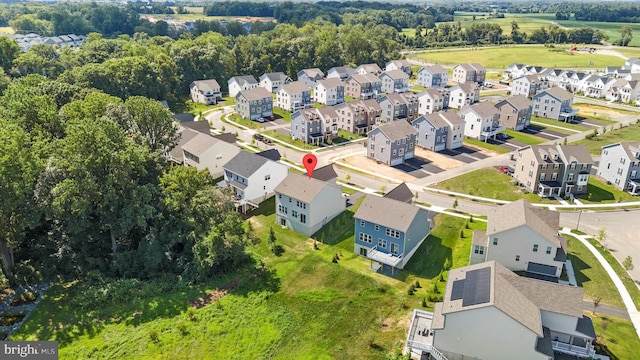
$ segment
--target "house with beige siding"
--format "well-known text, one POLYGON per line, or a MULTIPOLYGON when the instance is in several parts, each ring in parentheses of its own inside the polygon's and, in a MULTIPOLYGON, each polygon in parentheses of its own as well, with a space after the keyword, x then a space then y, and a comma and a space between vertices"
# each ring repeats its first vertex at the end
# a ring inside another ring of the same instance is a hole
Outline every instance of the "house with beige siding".
POLYGON ((435 65, 431 66, 423 67, 418 71, 418 85, 423 86, 427 88, 431 88, 446 87, 448 80, 448 71, 443 67, 439 65, 435 65))
POLYGON ((466 123, 464 132, 464 136, 486 142, 489 138, 493 138, 495 140, 496 135, 506 128, 499 123, 500 112, 488 101, 484 101, 479 103, 471 105, 466 105, 457 113, 466 123))
POLYGON ((360 74, 356 73, 348 78, 345 83, 345 95, 349 97, 362 100, 378 98, 382 92, 382 82, 378 76, 370 73, 364 74, 360 74))
POLYGON ((526 97, 531 97, 539 92, 548 88, 548 83, 545 78, 540 76, 534 75, 529 75, 525 76, 522 76, 513 80, 511 84, 511 95, 523 95, 526 97))
POLYGON ((372 74, 376 76, 378 76, 382 73, 382 69, 377 64, 373 63, 371 64, 364 64, 359 66, 355 69, 355 73, 363 75, 368 74, 372 74))
POLYGON ((312 106, 311 99, 311 90, 304 82, 297 81, 282 86, 276 96, 276 106, 284 110, 292 112, 308 108, 312 106))
POLYGON ((500 101, 494 106, 500 111, 499 119, 499 123, 509 129, 520 131, 524 130, 530 125, 532 110, 532 102, 523 95, 516 95, 500 101))
POLYGON ((338 120, 337 124, 340 129, 357 134, 367 134, 375 125, 379 125, 381 122, 381 116, 382 110, 380 105, 376 100, 370 99, 368 100, 344 103, 334 106, 335 110, 338 116, 338 120))
POLYGON ((411 65, 408 60, 402 59, 404 60, 392 60, 387 63, 385 67, 385 71, 396 70, 401 70, 407 74, 408 76, 412 76, 412 72, 411 65))
POLYGON ((222 95, 220 86, 215 79, 211 79, 207 80, 201 80, 193 81, 190 85, 190 92, 191 98, 193 102, 197 102, 209 105, 213 104, 217 104, 218 101, 222 99, 222 95))
POLYGON ((428 89, 422 92, 417 94, 418 99, 419 103, 418 109, 418 113, 422 115, 429 114, 440 111, 444 109, 448 108, 449 99, 450 93, 444 88, 440 88, 436 89, 428 89))
POLYGON ((234 76, 228 80, 228 88, 230 97, 236 97, 238 93, 244 90, 248 90, 256 88, 259 84, 257 80, 253 76, 249 75, 243 76, 234 76))
POLYGON ((338 78, 342 81, 346 81, 347 77, 348 78, 355 73, 355 69, 350 67, 345 66, 341 66, 339 67, 334 67, 328 70, 326 78, 328 79, 331 78, 338 78))
POLYGON ((451 80, 456 82, 460 84, 468 82, 474 82, 480 84, 485 83, 486 72, 485 68, 481 65, 476 63, 471 64, 467 63, 468 64, 459 64, 454 67, 452 76, 451 80))
POLYGON ((240 149, 235 145, 213 137, 207 134, 199 133, 194 136, 182 146, 183 157, 183 164, 186 166, 191 166, 195 167, 199 170, 208 170, 212 177, 216 178, 223 176, 223 168, 225 164, 240 152, 240 149))
POLYGON ((292 79, 282 72, 278 72, 274 73, 266 73, 261 76, 259 80, 259 86, 263 87, 273 94, 277 93, 283 85, 291 83, 292 79))

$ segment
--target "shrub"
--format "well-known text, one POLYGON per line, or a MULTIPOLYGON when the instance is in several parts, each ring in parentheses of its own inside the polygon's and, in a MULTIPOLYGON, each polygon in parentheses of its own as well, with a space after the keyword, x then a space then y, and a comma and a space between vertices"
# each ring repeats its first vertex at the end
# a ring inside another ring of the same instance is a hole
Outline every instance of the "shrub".
POLYGON ((408 296, 409 295, 413 295, 414 294, 414 290, 411 286, 407 291, 408 296))
POLYGON ((183 337, 184 336, 188 335, 188 330, 185 324, 181 323, 179 323, 176 327, 176 328, 180 333, 183 337))
POLYGON ((437 283, 438 282, 434 283, 433 289, 433 293, 437 294, 441 293, 440 292, 438 288, 437 283))
POLYGON ((427 303, 425 298, 423 296, 422 300, 422 304, 421 302, 422 307, 427 307, 427 303))
POLYGON ((420 284, 419 280, 416 280, 415 284, 415 288, 421 288, 421 284, 420 284))
POLYGON ((195 315, 195 309, 191 307, 190 306, 187 310, 186 314, 187 318, 191 321, 195 321, 196 320, 195 315))
POLYGON ((157 343, 159 340, 159 336, 157 331, 155 330, 150 330, 149 333, 149 337, 152 342, 157 343))

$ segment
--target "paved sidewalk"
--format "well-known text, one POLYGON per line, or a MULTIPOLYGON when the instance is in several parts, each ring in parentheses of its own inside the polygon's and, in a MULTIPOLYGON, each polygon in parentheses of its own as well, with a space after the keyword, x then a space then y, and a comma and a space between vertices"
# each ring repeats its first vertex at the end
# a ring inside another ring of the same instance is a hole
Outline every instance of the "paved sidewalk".
POLYGON ((611 266, 598 250, 586 240, 591 236, 583 235, 573 234, 570 229, 565 227, 559 232, 561 233, 570 235, 581 241, 591 252, 601 264, 612 280, 615 286, 616 286, 627 309, 628 314, 639 338, 640 338, 640 313, 636 307, 634 302, 626 288, 617 274, 611 266))

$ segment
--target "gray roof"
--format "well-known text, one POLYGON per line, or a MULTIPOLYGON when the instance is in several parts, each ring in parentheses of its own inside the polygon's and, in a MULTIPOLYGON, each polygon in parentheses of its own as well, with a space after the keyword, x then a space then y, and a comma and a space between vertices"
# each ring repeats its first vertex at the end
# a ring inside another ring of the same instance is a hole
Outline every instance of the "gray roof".
POLYGON ((371 64, 364 64, 360 65, 357 69, 362 69, 366 71, 368 73, 380 73, 383 71, 382 70, 377 64, 373 63, 371 64))
POLYGON ((180 123, 181 126, 209 135, 211 135, 211 129, 209 125, 208 121, 186 121, 180 123))
POLYGON ((355 71, 355 69, 350 67, 341 66, 339 67, 334 67, 328 70, 330 71, 332 70, 339 74, 348 76, 352 75, 355 71))
POLYGON ((308 176, 290 172, 284 180, 275 188, 275 192, 288 196, 306 203, 311 203, 326 186, 333 186, 326 182, 312 178, 309 179, 308 176))
POLYGON ((404 182, 403 182, 383 196, 387 198, 407 203, 411 203, 414 196, 413 192, 409 188, 404 182))
POLYGON ((285 80, 289 77, 287 75, 282 72, 277 72, 273 73, 267 73, 263 74, 260 78, 260 82, 261 81, 266 78, 267 78, 272 81, 287 81, 285 80))
POLYGON ((236 142, 236 137, 234 134, 230 133, 221 133, 223 134, 213 135, 214 139, 215 138, 231 144, 235 144, 236 142))
POLYGON ((567 163, 576 162, 582 164, 593 164, 593 159, 590 154, 586 146, 582 145, 557 145, 557 147, 560 151, 560 155, 564 158, 567 163))
POLYGON ((510 284, 541 310, 580 318, 583 316, 582 309, 584 290, 582 287, 577 287, 566 285, 519 276, 509 271, 510 275, 507 278, 510 284))
POLYGON ((448 127, 449 125, 443 118, 440 113, 437 112, 435 113, 423 115, 431 124, 437 128, 439 128, 448 127))
POLYGON ((392 64, 396 65, 398 67, 410 67, 411 65, 408 60, 404 59, 399 59, 401 60, 392 60, 387 63, 387 65, 392 64))
POLYGON ((367 112, 376 111, 382 111, 382 109, 379 103, 374 99, 366 99, 368 100, 363 100, 359 102, 365 107, 367 112))
POLYGON ((180 137, 178 142, 174 148, 169 152, 170 156, 180 162, 183 160, 183 146, 192 139, 199 134, 198 132, 188 128, 180 127, 179 130, 180 137))
POLYGON ((448 111, 442 111, 436 113, 446 122, 451 126, 458 125, 464 125, 466 124, 465 120, 460 117, 457 113, 448 111))
POLYGON ((597 338, 596 337, 595 331, 594 329, 592 319, 587 316, 584 315, 580 318, 579 318, 577 323, 576 330, 577 331, 590 337, 593 339, 597 338))
POLYGON ((270 92, 263 87, 259 87, 251 89, 240 91, 237 96, 242 96, 246 98, 246 99, 250 101, 255 100, 259 100, 267 98, 272 99, 272 96, 270 92))
POLYGON ((617 143, 611 144, 603 146, 602 149, 615 147, 620 146, 621 146, 626 155, 627 155, 628 159, 637 159, 636 154, 636 153, 640 152, 640 142, 619 142, 617 143))
POLYGON ((496 104, 495 107, 500 109, 500 108, 506 104, 508 104, 512 105, 515 109, 519 111, 532 106, 532 102, 526 97, 523 95, 515 95, 501 101, 496 104))
POLYGON ((291 94, 300 93, 306 91, 310 91, 310 88, 304 83, 300 81, 296 81, 282 86, 281 91, 283 91, 287 93, 287 94, 291 94))
POLYGON ((555 87, 548 89, 541 92, 535 95, 534 94, 534 98, 538 98, 544 96, 544 94, 548 94, 562 101, 573 99, 573 94, 559 87, 555 87))
POLYGON ((456 67, 460 66, 466 70, 479 71, 484 71, 485 69, 481 64, 475 63, 466 63, 464 64, 460 64, 456 65, 456 67))
POLYGON ((394 69, 396 70, 391 70, 383 72, 380 76, 381 78, 386 75, 387 76, 394 80, 407 79, 409 79, 409 75, 403 71, 399 69, 394 69))
POLYGON ((457 88, 461 89, 464 93, 470 93, 474 92, 477 88, 477 84, 474 82, 466 82, 461 84, 460 84, 450 89, 450 92, 452 92, 457 88))
POLYGON ((316 111, 320 114, 322 118, 326 119, 327 118, 337 118, 338 114, 335 108, 333 107, 324 107, 322 108, 316 108, 316 111))
POLYGON ((423 67, 420 71, 424 70, 430 73, 431 74, 437 74, 446 73, 448 72, 447 69, 446 69, 440 65, 433 65, 431 66, 423 67))
POLYGON ((418 94, 417 95, 418 98, 424 97, 426 96, 432 99, 444 98, 445 97, 441 92, 436 89, 431 88, 421 92, 418 94))
POLYGON ((354 74, 349 77, 349 78, 358 83, 361 84, 371 83, 380 82, 380 80, 376 75, 370 74, 364 74, 366 75, 358 74, 354 74))
POLYGON ((320 77, 324 77, 324 74, 321 69, 317 68, 308 68, 310 69, 305 69, 301 70, 298 74, 303 73, 307 75, 308 77, 313 78, 320 77))
MULTIPOLYGON (((354 218, 394 229, 402 232, 406 232, 414 220, 419 214, 423 213, 426 223, 427 217, 427 211, 423 209, 405 202, 383 197, 379 197, 374 195, 368 195, 361 204, 354 216, 354 218)), ((425 235, 429 230, 426 229, 425 235)))
POLYGON ((184 144, 182 148, 186 151, 196 156, 200 155, 212 147, 221 142, 222 141, 212 137, 212 136, 201 133, 199 133, 189 141, 184 144))
POLYGON ((241 86, 246 83, 251 84, 258 84, 258 81, 251 75, 245 75, 243 76, 235 76, 231 78, 228 80, 228 84, 230 84, 234 82, 234 81, 241 85, 241 86))
POLYGON ((494 105, 487 101, 482 102, 471 105, 465 105, 460 111, 460 113, 465 113, 467 109, 472 111, 480 117, 484 119, 494 116, 499 113, 498 109, 494 105))
POLYGON ((407 122, 403 120, 398 121, 394 121, 383 125, 377 128, 390 140, 393 141, 403 139, 412 134, 417 134, 417 131, 407 122))
POLYGON ((338 176, 332 164, 328 164, 328 165, 315 169, 312 173, 312 178, 323 181, 328 181, 334 179, 336 179, 338 176))
POLYGON ((555 358, 554 352, 552 348, 552 344, 550 332, 549 328, 543 326, 543 337, 538 337, 536 344, 536 348, 535 346, 536 351, 546 355, 551 358, 555 358))
POLYGON ((541 208, 537 208, 533 206, 525 200, 522 199, 517 201, 494 208, 489 211, 487 217, 487 235, 491 236, 498 233, 511 229, 525 225, 527 226, 556 246, 561 247, 562 243, 558 234, 559 222, 559 213, 541 208))
POLYGON ((268 149, 261 152, 256 153, 256 155, 263 157, 276 162, 280 160, 281 156, 278 150, 276 149, 268 149))
POLYGON ((218 83, 215 79, 210 79, 208 80, 198 80, 193 82, 193 83, 198 89, 203 90, 218 90, 220 89, 220 85, 218 83))
POLYGON ((478 230, 474 230, 472 234, 472 245, 480 245, 486 247, 487 245, 487 239, 488 239, 487 235, 485 231, 478 230))
POLYGON ((241 151, 224 165, 224 169, 236 174, 245 178, 249 177, 256 171, 269 161, 266 157, 260 156, 256 154, 247 152, 248 151, 241 151))
POLYGON ((343 84, 340 78, 334 78, 336 77, 332 78, 329 78, 321 80, 316 83, 316 86, 321 85, 326 88, 333 88, 341 86, 343 86, 343 84))

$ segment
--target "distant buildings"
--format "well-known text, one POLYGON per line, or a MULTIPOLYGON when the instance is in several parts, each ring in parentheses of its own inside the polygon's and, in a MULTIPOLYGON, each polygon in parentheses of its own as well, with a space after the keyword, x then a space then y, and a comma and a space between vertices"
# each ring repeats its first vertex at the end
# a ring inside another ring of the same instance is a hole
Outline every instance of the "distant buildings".
POLYGON ((43 37, 37 34, 31 33, 25 35, 19 34, 8 34, 7 37, 14 39, 22 50, 24 52, 28 51, 30 47, 38 44, 42 44, 60 47, 67 47, 76 48, 81 46, 86 39, 86 35, 78 35, 72 34, 49 37, 43 37))

